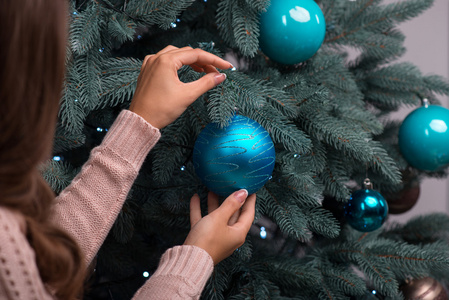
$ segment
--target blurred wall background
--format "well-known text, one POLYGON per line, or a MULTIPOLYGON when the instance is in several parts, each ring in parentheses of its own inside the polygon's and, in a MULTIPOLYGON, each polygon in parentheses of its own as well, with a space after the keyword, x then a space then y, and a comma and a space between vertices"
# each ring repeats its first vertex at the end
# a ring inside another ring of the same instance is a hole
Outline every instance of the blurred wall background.
MULTIPOLYGON (((420 68, 423 74, 437 74, 449 79, 449 0, 435 0, 433 7, 417 17, 400 25, 400 28, 406 37, 405 44, 407 51, 400 61, 406 61, 411 62, 420 68)), ((404 222, 414 216, 434 212, 444 212, 449 213, 449 179, 438 180, 434 179, 426 179, 421 184, 421 194, 417 204, 409 211, 400 215, 390 215, 390 221, 404 222)), ((415 108, 401 110, 393 115, 395 118, 402 119, 406 117, 408 113, 415 108)), ((444 107, 449 108, 449 99, 446 97, 438 97, 444 107)), ((384 0, 385 4, 398 2, 398 0, 384 0)))

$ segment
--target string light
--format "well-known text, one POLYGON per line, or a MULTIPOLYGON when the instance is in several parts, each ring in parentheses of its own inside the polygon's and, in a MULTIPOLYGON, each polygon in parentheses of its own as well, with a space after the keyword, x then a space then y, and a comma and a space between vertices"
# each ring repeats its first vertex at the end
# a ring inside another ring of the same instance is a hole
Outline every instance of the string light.
POLYGON ((265 229, 266 228, 262 226, 260 229, 260 236, 263 240, 264 239, 267 237, 267 233, 265 229))
POLYGON ((99 127, 97 127, 96 131, 97 129, 97 132, 103 132, 103 128, 99 127))
POLYGON ((53 156, 53 160, 56 161, 60 161, 63 159, 59 156, 53 156))
POLYGON ((148 278, 150 276, 149 272, 145 271, 143 273, 143 277, 148 278))
POLYGON ((104 52, 104 48, 100 48, 99 51, 99 52, 103 53, 104 52))
POLYGON ((184 166, 185 165, 181 166, 180 170, 183 171, 185 171, 186 167, 184 166))

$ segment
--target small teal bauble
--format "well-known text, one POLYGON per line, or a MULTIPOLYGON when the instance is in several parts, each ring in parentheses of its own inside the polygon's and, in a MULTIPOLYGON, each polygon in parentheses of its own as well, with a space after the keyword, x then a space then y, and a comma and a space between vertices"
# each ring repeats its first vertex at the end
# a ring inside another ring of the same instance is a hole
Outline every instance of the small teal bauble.
POLYGON ((210 190, 221 196, 228 196, 237 190, 244 189, 248 190, 249 194, 255 193, 270 179, 275 163, 275 154, 274 145, 269 134, 260 124, 253 120, 244 116, 238 115, 234 115, 228 126, 221 128, 217 123, 210 123, 200 132, 194 146, 193 157, 193 163, 197 174, 203 183, 210 190))
POLYGON ((318 50, 323 42, 325 36, 326 26, 324 16, 319 6, 312 0, 272 0, 266 12, 262 13, 260 17, 260 31, 259 44, 262 51, 271 59, 279 63, 289 65, 299 63, 305 61, 314 55, 318 50))
POLYGON ((445 167, 449 164, 449 110, 443 107, 434 105, 429 105, 420 107, 409 114, 403 122, 399 131, 399 145, 402 155, 410 165, 417 169, 429 171, 437 171, 445 167))
POLYGON ((366 189, 362 189, 354 192, 345 207, 345 216, 348 223, 355 229, 359 231, 366 232, 373 231, 381 227, 385 220, 388 213, 388 206, 386 201, 380 193, 374 190, 366 189))

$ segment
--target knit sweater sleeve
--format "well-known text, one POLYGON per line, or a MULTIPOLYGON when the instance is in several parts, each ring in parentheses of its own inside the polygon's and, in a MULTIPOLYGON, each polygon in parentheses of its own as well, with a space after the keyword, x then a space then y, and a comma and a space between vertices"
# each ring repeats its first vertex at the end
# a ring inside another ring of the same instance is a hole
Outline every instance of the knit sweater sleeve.
MULTIPOLYGON (((59 196, 56 200, 52 221, 64 229, 74 237, 80 246, 86 258, 86 265, 90 263, 104 241, 118 214, 145 158, 160 137, 160 132, 139 116, 126 110, 121 112, 101 144, 92 151, 89 159, 72 182, 59 196)), ((192 246, 178 246, 168 250, 162 257, 158 269, 134 296, 133 300, 170 299, 198 299, 213 269, 213 261, 209 254, 202 249, 192 246)))
POLYGON ((136 294, 132 300, 172 300, 195 299, 199 299, 206 283, 213 270, 213 261, 209 254, 203 249, 193 246, 177 246, 167 250, 162 257, 158 268, 150 278, 136 294))
POLYGON ((144 160, 150 150, 156 143, 160 137, 160 131, 151 125, 138 115, 125 109, 119 115, 100 145, 92 150, 89 160, 85 163, 81 171, 72 182, 56 199, 52 216, 52 221, 64 229, 74 237, 80 246, 86 258, 86 266, 90 263, 104 241, 122 207, 125 200, 144 160))

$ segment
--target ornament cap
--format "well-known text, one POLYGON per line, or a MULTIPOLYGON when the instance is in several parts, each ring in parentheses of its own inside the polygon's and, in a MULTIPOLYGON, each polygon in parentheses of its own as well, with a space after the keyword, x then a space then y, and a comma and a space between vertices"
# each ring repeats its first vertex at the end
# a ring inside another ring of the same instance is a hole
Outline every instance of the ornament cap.
POLYGON ((422 101, 422 106, 426 108, 430 105, 428 104, 430 104, 428 99, 427 98, 423 98, 422 101))
POLYGON ((369 178, 366 178, 364 181, 363 186, 364 184, 364 188, 369 190, 373 189, 373 184, 371 182, 369 178))

